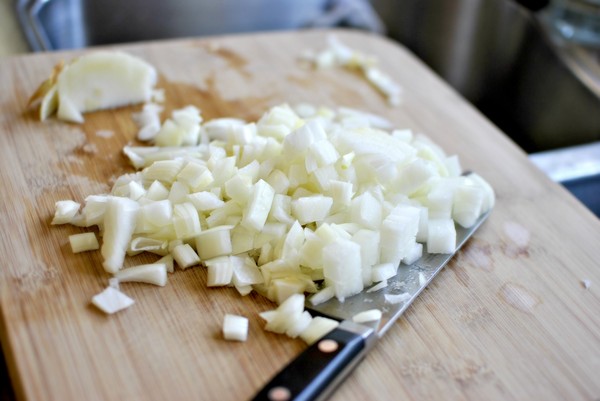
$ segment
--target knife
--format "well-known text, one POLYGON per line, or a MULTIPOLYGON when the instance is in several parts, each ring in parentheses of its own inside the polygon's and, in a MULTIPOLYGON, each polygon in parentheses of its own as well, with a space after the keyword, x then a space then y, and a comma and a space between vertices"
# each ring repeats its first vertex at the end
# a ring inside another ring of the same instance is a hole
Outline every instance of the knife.
POLYGON ((396 276, 388 280, 388 285, 381 290, 372 292, 364 291, 341 302, 335 298, 315 306, 307 302, 306 309, 313 315, 323 316, 340 321, 340 325, 310 346, 294 360, 273 377, 269 383, 255 396, 254 401, 324 400, 328 398, 343 380, 402 314, 487 218, 492 210, 481 215, 472 227, 464 228, 457 225, 457 244, 454 254, 427 254, 425 244, 423 256, 410 266, 401 265, 396 276), (358 313, 369 309, 378 309, 382 311, 382 318, 375 327, 353 322, 352 317, 358 313), (399 298, 404 300, 397 303, 386 302, 386 294, 390 298, 399 298), (399 294, 404 294, 399 297, 392 297, 399 294))

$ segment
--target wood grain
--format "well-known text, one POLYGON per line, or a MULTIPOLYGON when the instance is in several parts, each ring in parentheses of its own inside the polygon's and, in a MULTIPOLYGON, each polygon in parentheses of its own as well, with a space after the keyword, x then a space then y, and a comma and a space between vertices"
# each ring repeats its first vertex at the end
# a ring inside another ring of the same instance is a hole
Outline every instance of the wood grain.
MULTIPOLYGON (((333 400, 395 399, 520 400, 596 400, 600 398, 600 268, 600 222, 569 193, 542 175, 513 143, 405 49, 395 43, 359 32, 337 31, 339 38, 353 47, 377 56, 383 69, 404 87, 404 103, 395 109, 355 73, 343 70, 313 71, 302 66, 297 57, 305 50, 323 48, 327 30, 194 39, 119 46, 151 62, 161 72, 161 87, 166 89, 168 109, 195 103, 207 118, 230 115, 255 120, 269 106, 285 102, 351 106, 378 113, 402 127, 429 135, 450 154, 459 154, 463 168, 479 172, 497 191, 497 204, 489 220, 336 392, 333 400), (586 291, 580 280, 589 279, 593 285, 586 291)), ((24 107, 28 97, 60 59, 70 59, 78 52, 27 55, 10 58, 0 62, 0 179, 2 203, 0 249, 4 257, 0 275, 0 337, 16 395, 21 400, 237 400, 250 398, 272 375, 305 347, 301 342, 263 331, 258 313, 273 306, 258 296, 239 297, 233 289, 207 289, 205 270, 196 268, 171 274, 166 288, 124 283, 124 290, 137 301, 131 308, 108 318, 90 306, 90 298, 105 287, 108 277, 102 270, 99 252, 71 254, 67 236, 82 231, 74 227, 50 227, 55 201, 62 199, 82 200, 88 195, 106 191, 112 178, 131 170, 121 153, 122 146, 134 140, 136 129, 131 117, 134 107, 89 114, 82 126, 51 120, 41 124, 24 107), (230 343, 221 339, 220 328, 224 313, 241 313, 251 320, 247 343, 230 343)))

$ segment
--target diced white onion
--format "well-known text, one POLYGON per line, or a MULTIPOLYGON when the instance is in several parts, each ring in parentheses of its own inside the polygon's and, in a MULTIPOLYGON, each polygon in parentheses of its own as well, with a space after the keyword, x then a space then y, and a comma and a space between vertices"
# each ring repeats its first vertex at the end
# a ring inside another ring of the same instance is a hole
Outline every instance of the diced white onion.
POLYGON ((167 254, 157 261, 155 262, 158 264, 164 264, 168 273, 173 273, 174 271, 174 259, 172 254, 167 254))
POLYGON ((73 253, 77 253, 86 251, 95 250, 99 249, 100 247, 96 237, 95 233, 91 232, 76 234, 69 236, 69 240, 71 248, 73 253))
POLYGON ((372 267, 372 282, 377 282, 384 281, 395 276, 398 268, 398 266, 392 263, 385 263, 377 265, 372 267))
POLYGON ((244 227, 258 231, 262 229, 266 221, 268 215, 271 208, 275 193, 274 189, 265 181, 261 179, 254 186, 246 208, 245 208, 241 223, 244 227))
POLYGON ((108 201, 103 223, 104 228, 101 252, 104 259, 103 265, 106 271, 110 273, 115 273, 122 267, 126 252, 129 246, 130 241, 135 228, 135 224, 139 207, 138 203, 128 198, 110 197, 108 201))
POLYGON ((107 314, 112 314, 129 307, 134 304, 134 300, 129 297, 117 289, 113 287, 109 286, 105 290, 98 294, 92 297, 92 303, 101 310, 107 314))
POLYGON ((319 316, 315 316, 311 321, 307 327, 300 335, 300 336, 306 343, 310 345, 314 343, 327 334, 339 326, 339 322, 335 320, 319 316))
POLYGON ((79 210, 80 204, 71 200, 63 200, 55 203, 55 213, 51 224, 54 225, 70 223, 79 210))
POLYGON ((232 341, 247 341, 249 323, 247 318, 242 316, 234 315, 230 314, 226 314, 224 318, 222 331, 224 339, 232 341))
POLYGON ((406 255, 402 260, 402 263, 406 265, 410 265, 414 263, 422 257, 423 249, 423 245, 420 243, 415 242, 409 251, 406 255))
POLYGON ((130 267, 118 271, 114 276, 116 278, 121 282, 140 282, 157 285, 158 286, 165 286, 167 282, 167 268, 166 264, 160 263, 155 263, 153 264, 147 264, 130 267))
POLYGON ((141 112, 134 114, 133 118, 137 123, 140 129, 136 137, 141 141, 148 141, 154 139, 159 131, 161 126, 160 115, 163 109, 162 107, 154 103, 146 103, 141 112))
POLYGON ((425 273, 419 272, 418 277, 419 286, 422 287, 427 283, 427 280, 424 274, 425 273))
POLYGON ((248 257, 234 256, 230 256, 233 268, 232 282, 237 287, 244 287, 249 285, 260 284, 264 282, 264 279, 258 267, 252 258, 248 257))
POLYGON ((388 286, 388 284, 387 280, 383 280, 385 281, 380 282, 366 290, 367 293, 375 292, 380 290, 388 286))
POLYGON ((190 267, 194 266, 200 263, 200 259, 192 247, 188 244, 182 244, 174 247, 172 251, 173 259, 181 269, 186 269, 190 267))
POLYGON ((128 253, 133 255, 142 252, 149 252, 154 253, 160 255, 165 255, 168 250, 168 245, 167 241, 159 239, 150 238, 142 237, 139 237, 132 239, 129 246, 128 253))
POLYGON ((382 318, 382 314, 381 310, 377 309, 370 309, 372 310, 368 310, 355 314, 352 318, 352 320, 357 323, 364 323, 378 321, 382 318))
POLYGON ((228 256, 222 256, 207 260, 203 261, 207 267, 208 272, 207 277, 207 287, 222 286, 229 285, 232 281, 234 269, 232 259, 228 256))
POLYGON ((211 259, 218 256, 227 255, 232 252, 231 231, 234 226, 228 225, 224 225, 200 232, 195 238, 196 249, 201 259, 204 260, 211 259))
POLYGON ((429 219, 428 232, 427 251, 430 253, 453 253, 456 248, 456 230, 453 221, 450 219, 429 219))
POLYGON ((394 294, 385 294, 384 296, 385 300, 387 303, 396 304, 407 301, 411 298, 410 294, 405 292, 406 293, 394 294))
MULTIPOLYGON (((425 247, 428 253, 452 253, 456 246, 456 224, 468 227, 494 205, 494 192, 487 182, 477 175, 460 176, 460 163, 456 156, 448 156, 428 138, 408 130, 393 130, 389 121, 359 110, 304 107, 300 115, 287 105, 272 107, 254 124, 231 118, 203 122, 199 109, 188 107, 177 110, 161 125, 155 141, 162 146, 142 147, 127 146, 124 151, 138 171, 116 178, 109 195, 89 196, 82 210, 73 200, 57 203, 54 224, 65 222, 84 227, 98 225, 102 238, 102 254, 105 268, 123 281, 135 280, 164 285, 175 263, 182 269, 203 263, 207 269, 207 287, 228 286, 242 295, 256 292, 279 304, 278 309, 260 314, 267 320, 266 329, 311 342, 336 326, 337 322, 312 318, 304 309, 304 296, 311 293, 310 301, 314 306, 335 297, 341 301, 364 290, 374 292, 386 287, 401 263, 412 264, 420 258, 425 247), (125 255, 133 255, 148 251, 162 257, 157 263, 121 270, 125 255)), ((353 65, 365 61, 338 43, 333 58, 353 65)), ((406 302, 410 294, 387 295, 387 303, 406 302)), ((422 286, 426 279, 419 274, 419 282, 422 286)))

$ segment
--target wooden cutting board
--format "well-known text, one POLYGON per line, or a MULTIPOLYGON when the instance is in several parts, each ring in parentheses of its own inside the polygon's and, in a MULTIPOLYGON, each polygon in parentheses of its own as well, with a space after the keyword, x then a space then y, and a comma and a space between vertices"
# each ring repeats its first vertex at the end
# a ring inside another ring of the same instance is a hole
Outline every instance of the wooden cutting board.
MULTIPOLYGON (((351 106, 383 115, 400 127, 427 134, 450 154, 459 154, 463 168, 476 171, 490 182, 497 192, 497 204, 489 220, 335 393, 333 400, 437 399, 494 400, 600 400, 600 221, 560 186, 553 183, 532 165, 520 149, 412 55, 396 43, 362 33, 338 31, 339 40, 379 58, 381 70, 387 72, 405 89, 402 106, 392 107, 356 73, 337 69, 313 71, 298 60, 305 49, 323 49, 328 31, 311 31, 148 43, 120 47, 151 62, 160 72, 168 110, 194 103, 207 119, 224 115, 256 120, 266 108, 283 102, 351 106), (584 279, 590 280, 591 288, 581 286, 584 279)), ((0 295, 2 344, 15 393, 20 400, 238 400, 250 398, 275 372, 305 348, 303 342, 264 331, 258 313, 274 306, 258 296, 239 297, 234 289, 205 288, 206 271, 199 267, 171 274, 166 288, 123 283, 123 290, 137 301, 134 306, 113 316, 105 316, 90 305, 90 298, 107 286, 108 275, 102 270, 99 252, 71 254, 67 236, 83 231, 74 227, 50 227, 55 201, 65 199, 83 200, 87 195, 105 192, 113 178, 131 170, 120 150, 135 137, 136 127, 130 116, 139 106, 89 114, 82 126, 51 120, 41 124, 23 105, 58 60, 71 58, 79 53, 51 53, 16 57, 0 62, 0 184, 2 189, 0 295), (250 319, 249 340, 244 343, 225 342, 219 331, 225 313, 243 314, 250 319)))

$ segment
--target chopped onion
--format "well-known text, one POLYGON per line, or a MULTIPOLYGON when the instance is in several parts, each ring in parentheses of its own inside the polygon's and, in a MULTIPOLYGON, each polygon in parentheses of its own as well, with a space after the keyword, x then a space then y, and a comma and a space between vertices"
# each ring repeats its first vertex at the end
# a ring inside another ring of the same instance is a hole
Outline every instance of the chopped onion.
POLYGON ((372 57, 350 48, 339 41, 336 36, 332 35, 328 38, 328 48, 317 54, 309 54, 305 56, 318 68, 323 68, 342 67, 352 69, 358 69, 363 75, 365 79, 369 82, 387 98, 390 105, 395 106, 399 105, 401 100, 402 88, 387 75, 375 66, 376 62, 372 57))
POLYGON ((258 231, 259 231, 263 228, 271 208, 275 193, 274 189, 265 181, 261 179, 254 186, 252 190, 252 194, 244 211, 241 223, 244 227, 258 231))
POLYGON ((211 259, 215 257, 229 254, 232 252, 231 233, 233 226, 229 225, 223 225, 200 232, 195 237, 196 248, 199 256, 203 260, 211 259))
POLYGON ((141 111, 133 116, 134 119, 140 128, 137 137, 140 141, 146 141, 153 140, 159 132, 161 126, 160 115, 163 109, 161 106, 154 103, 146 103, 141 111))
POLYGON ((371 282, 377 282, 384 281, 395 276, 397 272, 398 266, 392 263, 384 263, 382 264, 376 265, 372 267, 372 277, 371 282))
POLYGON ((316 316, 311 320, 309 324, 300 335, 300 336, 306 343, 310 345, 314 343, 327 334, 339 326, 339 322, 335 320, 319 316, 316 316))
POLYGON ((165 121, 153 139, 158 146, 183 146, 197 144, 200 132, 200 123, 202 119, 200 112, 195 106, 188 106, 187 107, 173 111, 172 118, 165 121))
POLYGON ((69 240, 71 248, 73 253, 77 253, 86 251, 95 250, 99 249, 100 247, 95 234, 96 233, 90 232, 86 233, 76 234, 69 236, 69 240))
POLYGON ((233 267, 232 278, 232 283, 237 287, 244 287, 263 283, 264 279, 259 268, 251 257, 247 256, 244 257, 240 256, 231 256, 229 257, 233 267))
POLYGON ((228 285, 232 282, 234 267, 231 258, 228 256, 222 256, 211 259, 203 261, 207 267, 208 272, 207 277, 207 287, 224 286, 228 285))
POLYGON ((134 304, 134 300, 129 297, 117 289, 109 285, 105 290, 98 294, 92 297, 92 303, 101 310, 107 314, 112 314, 129 307, 134 304))
POLYGON ((167 282, 167 268, 166 264, 160 263, 156 263, 152 264, 147 264, 130 267, 121 270, 115 273, 114 277, 118 279, 121 282, 140 282, 152 284, 159 286, 165 286, 167 282))
POLYGON ((333 198, 321 195, 316 195, 314 196, 301 197, 292 201, 291 204, 292 216, 295 217, 300 224, 304 224, 323 221, 328 215, 333 203, 333 198))
POLYGON ((453 221, 450 219, 429 219, 428 230, 427 251, 430 253, 451 253, 455 251, 456 245, 456 230, 453 221))
POLYGON ((380 282, 366 290, 367 293, 375 292, 380 290, 388 286, 388 284, 387 280, 385 280, 380 282))
POLYGON ((247 341, 249 323, 247 318, 242 316, 234 315, 230 314, 226 314, 224 318, 222 331, 224 339, 232 341, 247 341))
POLYGON ((122 267, 126 252, 129 247, 132 235, 135 229, 135 223, 139 206, 136 202, 127 198, 114 197, 110 197, 107 203, 107 207, 103 221, 103 243, 101 248, 101 252, 104 259, 103 265, 106 271, 110 273, 115 273, 122 267))
MULTIPOLYGON (((315 305, 335 297, 341 301, 364 290, 374 292, 386 287, 401 263, 413 264, 425 250, 429 253, 451 253, 456 249, 456 224, 468 227, 494 205, 494 192, 487 182, 477 175, 461 176, 459 159, 455 156, 448 156, 428 138, 408 130, 393 130, 388 121, 358 110, 305 107, 299 115, 287 105, 272 107, 255 123, 230 118, 203 122, 198 109, 191 107, 176 110, 161 127, 155 143, 169 146, 127 147, 123 150, 138 171, 117 178, 109 195, 89 196, 81 210, 75 201, 65 201, 56 220, 84 227, 98 226, 102 235, 102 253, 106 270, 124 279, 140 279, 163 285, 168 272, 174 272, 174 262, 182 269, 202 264, 207 268, 207 287, 228 286, 243 296, 255 291, 278 304, 278 309, 260 314, 267 321, 265 329, 311 341, 338 324, 310 317, 304 310, 304 296, 310 294, 310 302, 315 305), (135 255, 142 251, 160 255, 161 259, 147 267, 121 269, 125 255, 135 255)), ((388 295, 384 296, 388 303, 406 302, 410 294, 388 295)), ((335 57, 354 63, 353 57, 339 46, 335 57)), ((419 285, 425 283, 425 277, 419 274, 419 285)))
POLYGON ((143 252, 149 252, 154 253, 160 255, 165 255, 168 251, 168 245, 167 241, 161 239, 157 239, 144 237, 135 237, 130 243, 127 255, 134 255, 143 252))
POLYGON ((286 299, 276 310, 268 312, 261 313, 260 316, 267 321, 265 329, 277 333, 284 333, 294 325, 301 316, 304 311, 304 302, 305 298, 304 295, 299 294, 295 294, 286 299))
POLYGON ((385 301, 392 304, 396 304, 407 301, 411 298, 410 294, 405 292, 406 293, 394 294, 386 294, 384 295, 385 301))
POLYGON ((177 264, 181 269, 186 269, 192 266, 194 266, 200 263, 200 259, 192 247, 188 244, 181 244, 173 247, 172 254, 173 258, 177 264))
POLYGON ((73 219, 79 210, 80 204, 71 200, 64 200, 56 202, 55 207, 55 213, 51 224, 54 225, 62 224, 71 223, 73 219))
POLYGON ((362 269, 360 255, 360 247, 354 242, 347 240, 340 239, 325 246, 322 251, 323 255, 323 270, 325 281, 329 286, 333 286, 337 298, 342 301, 347 297, 359 293, 363 288, 362 269))
POLYGON ((172 254, 167 254, 155 262, 158 264, 164 264, 168 273, 173 273, 174 271, 174 259, 172 254))
POLYGON ((419 286, 422 287, 427 283, 427 280, 424 274, 425 273, 419 272, 418 277, 419 286))
POLYGON ((421 243, 417 243, 415 242, 409 251, 406 255, 402 260, 402 263, 406 265, 410 265, 414 263, 422 257, 423 250, 423 246, 421 243))
POLYGON ((304 310, 304 295, 298 294, 294 294, 281 303, 277 309, 260 313, 260 316, 266 321, 265 330, 288 335, 293 338, 300 336, 303 340, 310 344, 334 329, 339 323, 334 320, 321 317, 317 317, 313 318, 308 312, 304 310))
POLYGON ((375 322, 380 320, 382 316, 382 314, 381 310, 377 309, 370 309, 372 310, 368 310, 355 314, 352 318, 352 320, 357 323, 362 323, 375 322))
POLYGON ((182 240, 193 239, 201 233, 201 226, 198 212, 195 208, 193 204, 189 202, 174 205, 172 224, 177 238, 182 240))
POLYGON ((148 167, 142 171, 143 176, 145 181, 151 182, 157 180, 164 184, 164 183, 169 184, 173 183, 184 165, 184 161, 177 159, 172 160, 160 160, 153 163, 148 167))

